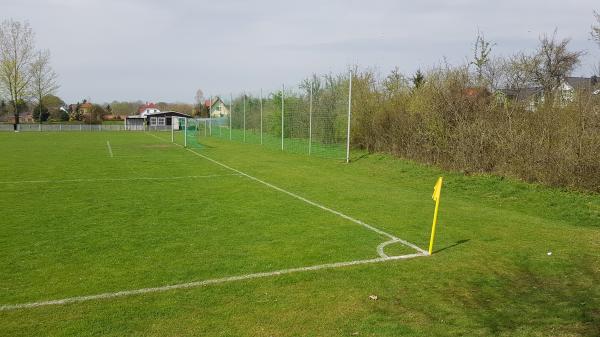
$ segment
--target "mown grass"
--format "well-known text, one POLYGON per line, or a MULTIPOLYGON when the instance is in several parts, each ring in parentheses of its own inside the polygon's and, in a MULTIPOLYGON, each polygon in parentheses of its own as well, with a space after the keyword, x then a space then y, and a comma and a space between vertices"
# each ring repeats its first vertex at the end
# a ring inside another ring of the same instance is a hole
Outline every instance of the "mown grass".
MULTIPOLYGON (((200 152, 233 167, 341 211, 422 246, 427 244, 432 209, 431 190, 438 175, 446 177, 434 257, 312 272, 108 300, 24 310, 0 312, 0 331, 9 336, 175 335, 244 336, 592 336, 600 335, 600 198, 485 176, 465 177, 381 155, 362 156, 347 166, 340 161, 291 154, 254 145, 243 144, 207 138, 200 152)), ((214 261, 224 261, 233 270, 251 269, 281 260, 271 244, 291 248, 283 253, 284 265, 368 256, 381 239, 362 228, 315 213, 313 209, 238 177, 223 177, 224 183, 197 181, 128 184, 122 188, 83 184, 68 192, 51 187, 1 189, 0 197, 7 208, 1 230, 3 271, 11 267, 12 276, 2 275, 0 303, 39 299, 40 294, 81 293, 127 285, 138 286, 231 271, 214 267, 214 261), (221 246, 233 238, 244 249, 229 257, 221 246), (183 208, 163 213, 146 205, 161 202, 183 208), (313 228, 306 232, 294 225, 297 219, 308 220, 313 228), (57 275, 56 265, 69 266, 67 275, 57 275), (253 208, 266 203, 273 207, 258 212, 253 208), (273 234, 268 239, 256 238, 256 232, 273 234), (226 233, 215 234, 213 228, 226 228, 226 233), (39 247, 34 244, 44 237, 48 241, 39 247), (177 185, 192 185, 183 193, 177 185), (325 237, 339 244, 326 246, 325 237), (102 267, 100 272, 89 265, 102 267)), ((0 172, 6 179, 40 177, 159 175, 196 175, 221 170, 193 154, 144 134, 87 133, 74 135, 0 135, 3 164, 0 172), (116 157, 108 158, 104 137, 109 137, 116 157)), ((157 132, 156 136, 169 140, 170 135, 157 132)))
MULTIPOLYGON (((201 122, 197 131, 192 126, 188 135, 190 142, 190 146, 196 146, 200 147, 206 137, 216 138, 235 141, 240 143, 261 145, 265 148, 280 150, 282 146, 282 140, 280 134, 279 136, 268 133, 266 131, 261 134, 260 129, 250 129, 246 130, 234 128, 230 130, 227 126, 214 126, 212 131, 201 122)), ((309 154, 319 157, 335 159, 346 159, 346 145, 343 141, 335 143, 328 144, 321 142, 316 138, 311 140, 307 137, 285 137, 283 140, 283 151, 298 154, 309 154)))

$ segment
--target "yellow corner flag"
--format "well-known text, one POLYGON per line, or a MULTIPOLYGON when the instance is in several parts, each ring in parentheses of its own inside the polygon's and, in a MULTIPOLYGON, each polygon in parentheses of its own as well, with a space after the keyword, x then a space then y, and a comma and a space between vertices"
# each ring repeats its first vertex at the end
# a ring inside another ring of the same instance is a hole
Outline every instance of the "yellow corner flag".
POLYGON ((442 187, 443 177, 439 177, 434 187, 432 198, 435 202, 435 207, 433 221, 431 234, 429 248, 429 255, 432 255, 433 244, 435 235, 435 231, 436 227, 438 211, 439 207, 441 190, 442 187))

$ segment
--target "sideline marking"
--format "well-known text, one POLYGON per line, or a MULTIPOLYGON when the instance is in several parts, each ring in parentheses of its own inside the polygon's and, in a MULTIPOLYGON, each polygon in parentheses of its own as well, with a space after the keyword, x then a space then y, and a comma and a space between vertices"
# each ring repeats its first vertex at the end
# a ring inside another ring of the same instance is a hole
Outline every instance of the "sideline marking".
MULTIPOLYGON (((173 142, 173 144, 183 148, 188 151, 198 156, 239 174, 281 192, 300 200, 311 205, 339 216, 345 219, 360 225, 379 234, 387 237, 396 242, 399 242, 409 247, 414 249, 422 254, 429 255, 427 251, 410 242, 404 240, 355 218, 349 216, 345 214, 312 201, 294 193, 279 187, 231 167, 199 153, 191 149, 186 148, 179 144, 173 142)), ((165 142, 167 141, 153 134, 148 134, 151 136, 165 142)))
POLYGON ((210 178, 216 177, 235 176, 242 176, 239 174, 214 174, 212 175, 183 176, 165 177, 142 177, 120 178, 101 178, 77 179, 55 180, 39 180, 17 181, 0 181, 0 184, 18 184, 22 183, 26 184, 33 183, 52 183, 75 182, 91 182, 114 181, 124 181, 147 180, 168 180, 187 179, 210 178))
POLYGON ((106 142, 111 159, 112 158, 114 157, 113 154, 111 146, 108 140, 106 141, 108 142, 106 142))
MULTIPOLYGON (((0 305, 0 311, 7 311, 73 303, 130 296, 141 294, 153 293, 179 289, 185 289, 216 284, 275 276, 301 272, 328 269, 398 260, 412 259, 412 258, 429 256, 428 252, 411 243, 342 213, 324 206, 293 193, 237 170, 187 148, 185 149, 203 158, 237 173, 230 175, 240 176, 244 176, 272 188, 312 205, 337 215, 348 220, 361 225, 377 233, 391 239, 378 245, 377 252, 381 257, 377 258, 324 264, 310 266, 285 269, 275 271, 255 273, 184 283, 155 287, 137 289, 66 298, 55 300, 44 301, 15 304, 0 305), (389 256, 385 254, 384 247, 390 244, 399 242, 418 251, 418 253, 395 256, 389 256)), ((140 178, 143 179, 170 179, 168 178, 140 178)), ((176 178, 190 178, 188 177, 171 177, 171 179, 176 178)), ((160 140, 164 140, 154 135, 150 135, 160 140)), ((198 177, 210 177, 208 176, 195 176, 198 177)), ((180 144, 174 144, 183 147, 180 144)))
POLYGON ((395 260, 408 259, 424 256, 423 254, 417 253, 390 257, 382 257, 371 259, 332 263, 303 267, 284 269, 275 271, 255 273, 213 279, 155 287, 98 294, 94 295, 81 296, 45 301, 16 304, 9 304, 0 306, 0 311, 7 311, 40 307, 45 306, 60 305, 97 300, 131 296, 141 294, 163 292, 171 290, 195 288, 197 287, 253 279, 296 273, 301 272, 320 270, 383 262, 395 260))

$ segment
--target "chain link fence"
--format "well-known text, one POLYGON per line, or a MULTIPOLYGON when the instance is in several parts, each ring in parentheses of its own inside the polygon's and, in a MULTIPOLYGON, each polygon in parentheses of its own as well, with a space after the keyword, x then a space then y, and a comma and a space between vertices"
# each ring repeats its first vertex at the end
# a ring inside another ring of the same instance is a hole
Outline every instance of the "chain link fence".
MULTIPOLYGON (((242 143, 255 144, 278 150, 330 158, 349 160, 349 142, 351 110, 351 80, 349 76, 314 76, 295 87, 283 87, 277 91, 265 95, 261 89, 258 94, 244 93, 235 96, 211 98, 211 103, 221 101, 227 112, 222 116, 210 118, 198 119, 190 123, 191 140, 200 144, 203 137, 214 137, 242 143)), ((210 115, 215 116, 211 108, 210 115)))

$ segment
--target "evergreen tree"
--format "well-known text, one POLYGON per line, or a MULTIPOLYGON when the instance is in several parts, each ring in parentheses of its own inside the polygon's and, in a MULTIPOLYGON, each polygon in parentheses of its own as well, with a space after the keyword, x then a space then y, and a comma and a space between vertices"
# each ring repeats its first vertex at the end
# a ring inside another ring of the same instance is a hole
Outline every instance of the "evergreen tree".
POLYGON ((418 69, 414 76, 411 78, 414 88, 419 89, 425 81, 425 77, 423 73, 422 73, 420 69, 418 69))

